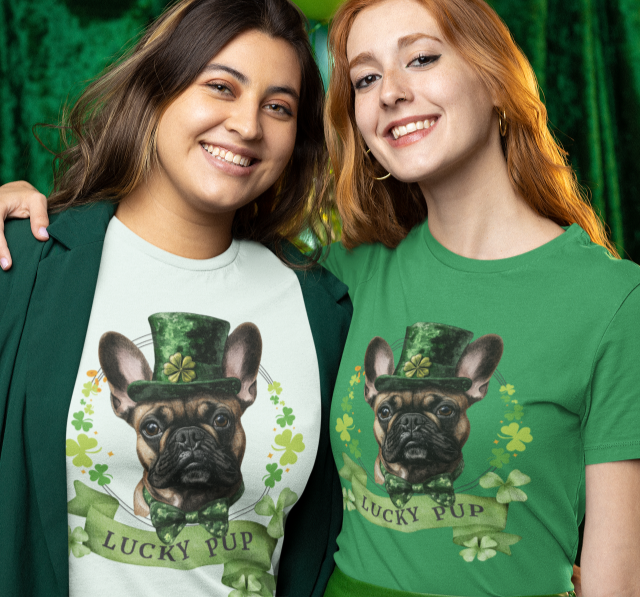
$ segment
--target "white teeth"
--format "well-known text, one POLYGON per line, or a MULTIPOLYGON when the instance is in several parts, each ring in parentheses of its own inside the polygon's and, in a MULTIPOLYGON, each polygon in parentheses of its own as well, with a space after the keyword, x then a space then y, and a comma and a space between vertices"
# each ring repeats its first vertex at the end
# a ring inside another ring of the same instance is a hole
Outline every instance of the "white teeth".
POLYGON ((202 143, 201 146, 213 156, 231 163, 245 167, 251 166, 251 158, 241 156, 225 149, 202 143))
POLYGON ((417 121, 393 128, 391 132, 393 136, 396 140, 400 137, 404 136, 417 130, 429 129, 430 127, 434 125, 437 119, 426 119, 423 121, 417 121))

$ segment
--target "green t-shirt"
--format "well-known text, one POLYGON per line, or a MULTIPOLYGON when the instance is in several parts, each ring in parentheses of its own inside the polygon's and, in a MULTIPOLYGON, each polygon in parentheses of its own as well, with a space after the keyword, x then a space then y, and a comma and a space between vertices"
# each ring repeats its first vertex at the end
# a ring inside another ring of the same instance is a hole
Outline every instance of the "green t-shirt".
POLYGON ((539 249, 511 258, 484 262, 458 256, 437 243, 425 223, 415 228, 394 251, 376 243, 349 252, 334 244, 324 265, 348 285, 355 312, 342 360, 331 411, 332 447, 343 487, 344 519, 335 559, 339 569, 352 578, 399 591, 447 595, 546 595, 572 590, 570 579, 578 542, 578 525, 584 515, 584 465, 640 458, 640 394, 640 268, 629 261, 613 259, 576 224, 539 249))

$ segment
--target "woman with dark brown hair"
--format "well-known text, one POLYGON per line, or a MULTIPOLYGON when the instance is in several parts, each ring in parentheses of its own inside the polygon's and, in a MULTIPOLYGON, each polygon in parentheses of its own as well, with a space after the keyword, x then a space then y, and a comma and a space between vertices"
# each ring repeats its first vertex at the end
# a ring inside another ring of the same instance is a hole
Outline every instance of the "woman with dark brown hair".
POLYGON ((323 88, 299 11, 286 0, 181 0, 152 24, 132 51, 87 88, 60 128, 64 148, 56 157, 55 185, 48 206, 52 215, 46 244, 35 243, 25 223, 9 222, 5 234, 22 259, 0 280, 0 476, 2 482, 0 595, 274 595, 295 595, 322 592, 332 565, 334 474, 328 454, 327 410, 352 309, 343 284, 299 253, 290 243, 320 211, 320 195, 310 192, 309 180, 318 179, 326 161, 322 124, 323 88))
POLYGON ((578 524, 587 513, 581 564, 584 595, 638 595, 640 591, 640 452, 637 360, 640 356, 640 268, 618 257, 595 213, 581 195, 574 174, 550 132, 532 68, 494 11, 482 0, 347 0, 334 18, 329 41, 334 63, 326 112, 327 138, 334 172, 337 203, 343 223, 343 245, 332 248, 325 265, 348 285, 355 313, 344 352, 331 414, 332 444, 343 487, 345 514, 328 595, 549 595, 572 591, 571 575, 578 544, 578 524))

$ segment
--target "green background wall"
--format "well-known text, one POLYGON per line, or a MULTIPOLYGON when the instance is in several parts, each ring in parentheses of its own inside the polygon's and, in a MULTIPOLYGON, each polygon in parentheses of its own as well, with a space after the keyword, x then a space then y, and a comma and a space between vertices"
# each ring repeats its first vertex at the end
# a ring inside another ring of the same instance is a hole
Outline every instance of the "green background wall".
MULTIPOLYGON (((555 133, 569 154, 582 184, 589 188, 594 206, 604 217, 620 250, 636 261, 640 261, 640 151, 636 148, 640 137, 640 0, 490 0, 532 62, 544 94, 555 133)), ((0 0, 0 182, 24 178, 46 192, 51 187, 51 157, 37 142, 30 131, 35 122, 57 123, 63 102, 77 96, 87 81, 98 74, 164 8, 165 0, 0 0)), ((326 75, 326 25, 313 21, 311 36, 316 44, 319 62, 326 75)), ((55 138, 50 134, 43 139, 55 147, 55 138)))

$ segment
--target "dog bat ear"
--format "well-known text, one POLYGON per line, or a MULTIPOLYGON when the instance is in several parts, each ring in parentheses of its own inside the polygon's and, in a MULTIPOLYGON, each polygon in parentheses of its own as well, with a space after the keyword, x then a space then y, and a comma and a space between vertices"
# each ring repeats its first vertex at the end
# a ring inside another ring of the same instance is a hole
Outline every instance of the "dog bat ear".
POLYGON ((375 380, 382 375, 391 375, 394 370, 394 360, 393 353, 388 343, 380 337, 375 337, 370 342, 366 350, 364 366, 365 372, 365 386, 364 391, 365 399, 371 406, 378 392, 375 387, 375 380))
POLYGON ((149 381, 152 377, 152 371, 146 359, 138 347, 126 337, 116 332, 107 332, 101 337, 98 350, 100 364, 107 379, 111 392, 111 401, 113 410, 118 417, 128 420, 136 404, 129 396, 127 390, 128 385, 134 381, 143 380, 149 381))
POLYGON ((493 334, 489 334, 481 337, 467 346, 458 362, 456 370, 456 376, 472 379, 472 386, 466 393, 469 402, 469 406, 485 397, 488 390, 489 382, 498 365, 503 352, 503 342, 500 336, 493 334))
POLYGON ((260 365, 262 349, 262 341, 260 331, 254 323, 242 323, 229 336, 226 342, 223 361, 223 369, 225 377, 234 377, 239 379, 242 387, 237 395, 244 412, 255 401, 257 394, 257 386, 256 382, 260 365))

